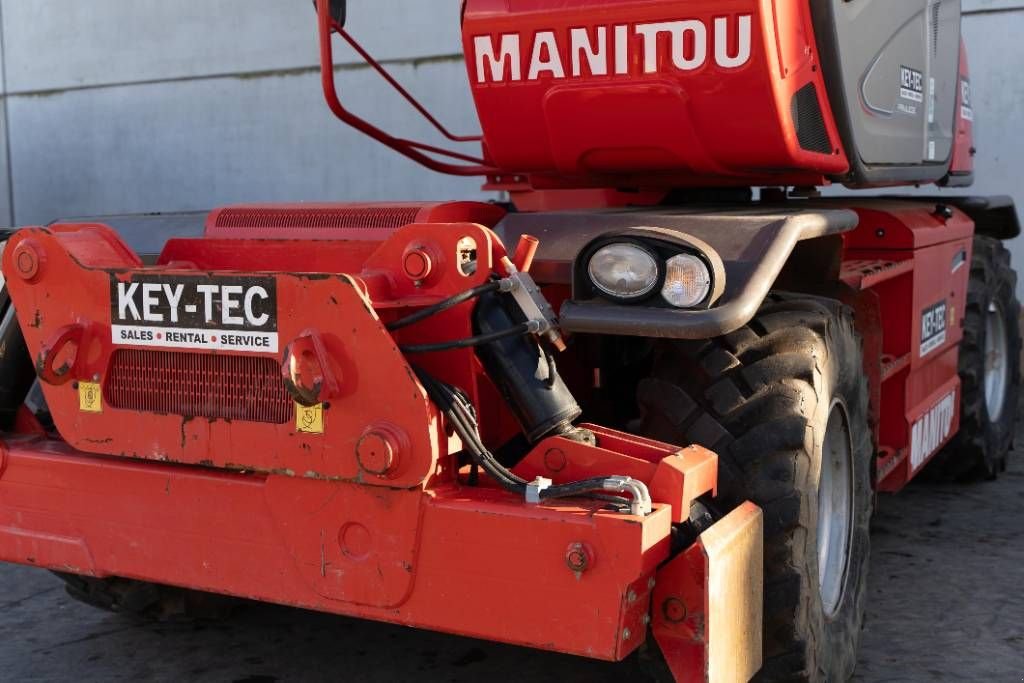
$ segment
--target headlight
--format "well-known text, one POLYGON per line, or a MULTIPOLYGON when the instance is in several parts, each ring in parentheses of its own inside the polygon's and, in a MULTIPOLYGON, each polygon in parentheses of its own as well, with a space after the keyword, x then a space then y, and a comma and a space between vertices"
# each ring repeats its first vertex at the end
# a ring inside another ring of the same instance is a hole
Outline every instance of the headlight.
POLYGON ((588 270, 591 281, 597 289, 613 298, 625 300, 632 300, 640 298, 652 292, 658 283, 660 275, 658 261, 652 253, 636 244, 628 243, 614 243, 605 246, 594 253, 589 262, 588 270))
POLYGON ((695 256, 688 254, 681 254, 668 259, 665 281, 662 290, 662 296, 670 304, 678 308, 690 308, 698 306, 705 300, 711 290, 711 277, 707 266, 702 260, 695 256))

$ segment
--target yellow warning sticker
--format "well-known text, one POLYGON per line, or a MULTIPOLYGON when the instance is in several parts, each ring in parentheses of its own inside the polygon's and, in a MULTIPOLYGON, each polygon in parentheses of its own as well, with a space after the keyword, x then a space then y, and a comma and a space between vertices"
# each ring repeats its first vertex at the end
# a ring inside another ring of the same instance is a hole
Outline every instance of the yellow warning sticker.
POLYGON ((79 382, 78 388, 80 411, 84 412, 97 413, 102 413, 102 407, 101 388, 99 383, 89 382, 79 382))
POLYGON ((324 425, 323 404, 319 404, 312 406, 304 406, 295 402, 296 412, 296 430, 301 433, 320 434, 324 433, 324 425))

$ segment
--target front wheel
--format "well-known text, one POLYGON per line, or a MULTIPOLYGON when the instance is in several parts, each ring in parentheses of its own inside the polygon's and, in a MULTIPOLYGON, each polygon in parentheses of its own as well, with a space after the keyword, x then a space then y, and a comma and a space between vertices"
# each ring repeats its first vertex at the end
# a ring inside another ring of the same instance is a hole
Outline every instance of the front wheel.
POLYGON ((868 415, 868 394, 860 341, 849 309, 833 300, 774 294, 748 325, 722 338, 701 342, 670 342, 657 349, 652 375, 639 384, 644 435, 679 444, 697 443, 717 452, 720 458, 720 499, 729 509, 748 499, 763 508, 765 525, 764 667, 759 679, 774 681, 846 681, 853 675, 864 614, 869 548, 869 524, 873 503, 871 470, 874 453, 868 415))

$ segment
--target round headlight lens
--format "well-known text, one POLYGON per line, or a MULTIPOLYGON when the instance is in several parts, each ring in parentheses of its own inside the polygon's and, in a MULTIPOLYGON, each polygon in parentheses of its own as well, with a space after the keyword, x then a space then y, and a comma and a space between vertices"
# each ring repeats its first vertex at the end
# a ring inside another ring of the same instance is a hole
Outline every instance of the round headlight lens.
POLYGON ((692 254, 682 254, 671 258, 667 262, 666 278, 662 290, 662 296, 671 305, 678 308, 691 308, 699 305, 705 300, 711 290, 711 276, 708 268, 702 260, 692 254))
POLYGON ((591 257, 588 267, 589 275, 594 286, 602 292, 612 297, 620 299, 636 299, 647 295, 656 287, 659 277, 658 262, 654 255, 636 244, 626 243, 614 243, 601 248, 591 257))

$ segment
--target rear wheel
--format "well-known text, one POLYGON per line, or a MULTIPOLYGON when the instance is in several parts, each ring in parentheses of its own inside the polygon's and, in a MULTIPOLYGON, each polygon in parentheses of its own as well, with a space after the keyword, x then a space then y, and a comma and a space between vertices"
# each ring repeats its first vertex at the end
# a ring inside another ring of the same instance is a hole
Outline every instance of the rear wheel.
POLYGON ((1012 447, 1018 410, 1021 343, 1019 318, 1020 305, 1016 298, 1017 277, 1011 266, 1009 252, 998 239, 980 236, 975 238, 959 363, 961 382, 961 427, 956 437, 929 465, 927 471, 930 476, 963 480, 992 479, 1006 468, 1008 454, 1012 447))
POLYGON ((720 339, 701 342, 675 342, 662 345, 656 353, 652 376, 640 382, 639 393, 645 435, 680 444, 699 443, 720 455, 720 500, 729 508, 749 499, 761 506, 765 515, 765 659, 761 680, 845 681, 852 676, 864 611, 869 543, 868 527, 872 509, 871 466, 873 458, 866 383, 859 341, 850 311, 836 301, 775 294, 747 326, 720 339))

